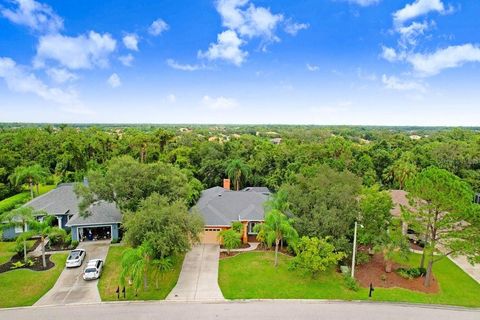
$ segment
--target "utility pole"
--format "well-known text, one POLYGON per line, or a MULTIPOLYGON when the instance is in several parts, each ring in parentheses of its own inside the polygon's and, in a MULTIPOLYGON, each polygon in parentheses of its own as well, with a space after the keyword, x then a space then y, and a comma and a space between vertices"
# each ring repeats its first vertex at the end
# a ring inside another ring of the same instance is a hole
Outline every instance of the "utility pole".
POLYGON ((354 278, 355 266, 356 251, 357 233, 357 221, 355 221, 354 233, 353 250, 352 259, 351 274, 351 278, 354 278))

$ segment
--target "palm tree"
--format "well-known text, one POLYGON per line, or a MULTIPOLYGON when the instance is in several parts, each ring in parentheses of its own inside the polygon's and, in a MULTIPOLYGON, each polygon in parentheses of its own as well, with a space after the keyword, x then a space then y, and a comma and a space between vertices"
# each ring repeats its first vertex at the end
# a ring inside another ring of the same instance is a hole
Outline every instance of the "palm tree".
POLYGON ((228 229, 227 229, 220 231, 219 236, 222 240, 224 246, 227 250, 227 254, 230 255, 231 248, 232 249, 238 248, 241 244, 241 234, 237 232, 232 228, 228 229))
POLYGON ((132 281, 135 289, 136 294, 141 285, 143 280, 144 288, 147 288, 148 283, 147 282, 148 271, 151 263, 153 253, 151 246, 148 242, 144 242, 142 245, 136 248, 130 248, 125 251, 122 257, 122 263, 121 261, 122 271, 120 277, 120 284, 125 287, 125 281, 127 278, 132 281))
POLYGON ((157 290, 159 288, 158 279, 159 281, 159 277, 161 274, 163 279, 164 272, 165 273, 169 271, 173 268, 173 260, 169 257, 163 257, 165 258, 155 259, 152 262, 156 287, 157 290))
POLYGON ((44 217, 43 221, 35 221, 37 220, 32 221, 30 225, 32 230, 35 231, 36 234, 40 236, 41 240, 42 256, 42 262, 43 268, 46 268, 45 247, 45 241, 48 236, 53 232, 56 232, 55 228, 56 229, 60 229, 58 228, 52 227, 52 223, 56 218, 53 216, 45 214, 44 217))
POLYGON ((273 209, 267 213, 263 226, 266 236, 268 244, 275 243, 275 262, 274 264, 276 268, 278 264, 278 249, 280 242, 284 239, 291 242, 295 241, 299 237, 297 232, 292 225, 293 223, 292 219, 288 219, 286 215, 277 209, 273 209))
POLYGON ((232 180, 235 185, 236 191, 239 191, 242 178, 243 179, 247 179, 248 177, 251 173, 249 166, 245 164, 242 160, 238 159, 234 159, 229 162, 226 169, 226 173, 231 180, 232 178, 232 180))
POLYGON ((32 235, 29 231, 27 234, 27 226, 35 220, 34 210, 30 207, 21 207, 11 211, 6 214, 4 218, 9 222, 9 225, 22 227, 22 235, 18 240, 23 241, 24 261, 27 262, 27 241, 32 235))
POLYGON ((38 164, 33 165, 25 167, 24 166, 20 166, 16 168, 9 178, 11 183, 16 186, 22 185, 23 184, 28 183, 30 190, 32 200, 34 198, 33 187, 36 184, 37 194, 38 196, 39 192, 39 183, 45 181, 49 174, 49 172, 38 164))

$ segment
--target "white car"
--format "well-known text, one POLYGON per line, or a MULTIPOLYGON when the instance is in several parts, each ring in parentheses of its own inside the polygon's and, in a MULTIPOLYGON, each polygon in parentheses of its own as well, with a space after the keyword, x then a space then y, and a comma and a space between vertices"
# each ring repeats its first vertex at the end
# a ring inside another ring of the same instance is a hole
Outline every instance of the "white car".
POLYGON ((80 267, 82 264, 86 256, 86 251, 82 249, 74 249, 76 250, 72 250, 69 255, 66 262, 66 266, 67 268, 76 267, 80 267))
POLYGON ((86 280, 94 280, 99 278, 101 274, 103 266, 103 260, 99 259, 95 259, 89 261, 83 273, 83 279, 86 280))

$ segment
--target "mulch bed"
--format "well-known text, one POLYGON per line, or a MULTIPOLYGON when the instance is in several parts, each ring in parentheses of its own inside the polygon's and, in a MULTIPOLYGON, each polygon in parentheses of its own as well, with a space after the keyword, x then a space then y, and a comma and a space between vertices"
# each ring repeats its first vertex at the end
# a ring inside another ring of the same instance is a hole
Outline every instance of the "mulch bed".
POLYGON ((1 265, 0 266, 0 273, 2 273, 14 270, 23 269, 27 269, 35 271, 43 271, 48 270, 54 267, 55 265, 50 259, 51 255, 47 254, 45 255, 46 261, 46 268, 43 268, 42 262, 42 258, 41 256, 37 257, 30 257, 28 258, 34 262, 35 263, 31 266, 25 266, 20 268, 12 269, 13 264, 16 262, 20 261, 24 262, 23 256, 24 255, 20 253, 13 256, 10 261, 1 265))
POLYGON ((57 244, 53 245, 47 245, 46 247, 46 251, 62 251, 71 250, 74 248, 72 247, 66 247, 62 244, 57 244))
POLYGON ((424 248, 417 244, 413 242, 410 242, 410 248, 418 251, 423 251, 424 249, 424 248))
MULTIPOLYGON (((374 254, 370 262, 356 267, 355 273, 355 277, 363 287, 369 287, 370 283, 375 287, 391 288, 395 287, 427 293, 437 293, 439 290, 439 285, 435 278, 433 277, 429 288, 424 286, 424 277, 420 277, 415 279, 406 279, 400 276, 396 272, 386 273, 385 270, 384 260, 382 254, 374 254), (383 276, 385 280, 382 279, 383 276)), ((392 270, 396 270, 402 266, 393 262, 392 266, 392 270)))

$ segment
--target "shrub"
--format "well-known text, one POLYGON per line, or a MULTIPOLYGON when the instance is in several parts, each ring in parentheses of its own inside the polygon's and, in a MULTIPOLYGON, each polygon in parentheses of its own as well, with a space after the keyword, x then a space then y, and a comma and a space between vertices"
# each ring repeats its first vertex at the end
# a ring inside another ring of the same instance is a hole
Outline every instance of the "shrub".
POLYGON ((68 234, 65 239, 64 241, 64 245, 67 247, 70 247, 72 240, 72 238, 71 234, 68 234))
POLYGON ((406 279, 414 279, 425 275, 426 273, 426 269, 424 268, 400 268, 396 270, 396 271, 398 275, 406 279))
POLYGON ((233 249, 238 248, 241 244, 241 242, 240 235, 232 229, 226 229, 228 230, 223 230, 219 233, 219 237, 222 239, 224 247, 227 249, 228 253, 230 253, 230 250, 233 249))
POLYGON ((324 239, 320 239, 315 237, 305 237, 304 235, 296 245, 297 255, 292 261, 291 268, 298 268, 310 273, 313 278, 320 272, 325 271, 332 266, 336 265, 339 261, 345 257, 344 252, 335 252, 335 248, 334 245, 328 242, 328 238, 324 239))
POLYGON ((29 260, 28 258, 25 264, 25 266, 30 267, 34 265, 34 261, 33 260, 29 258, 29 260))
POLYGON ((368 253, 363 251, 359 251, 357 254, 356 261, 356 265, 360 265, 365 264, 371 261, 371 257, 368 253))
POLYGON ((65 243, 66 237, 67 239, 67 235, 66 231, 57 227, 53 227, 55 228, 52 228, 48 235, 50 245, 55 245, 65 243))
POLYGON ((71 241, 71 243, 69 247, 72 249, 76 248, 78 246, 79 242, 80 241, 73 240, 75 241, 71 241))
POLYGON ((243 225, 242 222, 238 221, 236 221, 232 223, 232 229, 236 232, 240 234, 242 234, 243 229, 243 225))
POLYGON ((11 267, 11 269, 16 269, 21 268, 25 266, 25 263, 21 261, 16 261, 18 262, 13 263, 11 267))
POLYGON ((118 238, 114 239, 112 239, 111 242, 111 244, 115 244, 120 242, 118 238))
POLYGON ((351 277, 350 275, 345 275, 344 278, 344 283, 346 288, 352 291, 357 291, 361 288, 360 287, 356 279, 351 277))

